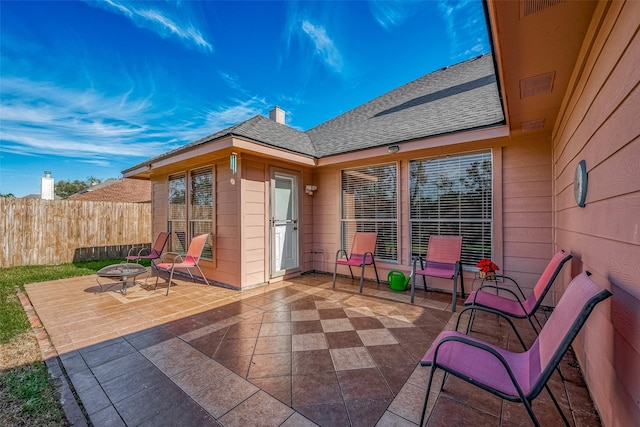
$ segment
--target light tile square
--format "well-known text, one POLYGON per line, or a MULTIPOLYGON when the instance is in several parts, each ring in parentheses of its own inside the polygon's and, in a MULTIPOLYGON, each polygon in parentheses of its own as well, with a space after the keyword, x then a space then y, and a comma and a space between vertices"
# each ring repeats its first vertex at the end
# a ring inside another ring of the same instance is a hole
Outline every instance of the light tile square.
POLYGON ((320 319, 319 314, 317 310, 300 310, 296 311, 291 311, 291 321, 303 321, 318 320, 320 319))
POLYGON ((338 332, 345 331, 354 330, 353 326, 350 322, 348 318, 342 318, 340 319, 329 319, 321 320, 322 327, 324 332, 338 332))
POLYGON ((372 346, 385 345, 398 344, 398 342, 392 334, 386 329, 369 329, 367 330, 358 330, 357 333, 360 338, 365 346, 372 346))
POLYGON ((367 351, 366 347, 353 347, 349 348, 330 349, 330 353, 334 364, 335 371, 369 368, 376 367, 375 363, 367 351))
POLYGON ((292 335, 292 351, 297 351, 318 350, 327 349, 328 345, 324 333, 314 333, 310 334, 292 335))

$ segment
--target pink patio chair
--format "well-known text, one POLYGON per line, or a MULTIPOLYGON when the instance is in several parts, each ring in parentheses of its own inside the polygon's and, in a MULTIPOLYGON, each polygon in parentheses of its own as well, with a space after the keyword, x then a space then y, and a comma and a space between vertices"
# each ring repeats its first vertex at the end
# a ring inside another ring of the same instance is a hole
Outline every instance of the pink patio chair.
POLYGON ((467 331, 471 330, 475 315, 475 307, 483 307, 500 312, 510 317, 528 320, 536 334, 540 331, 533 324, 532 317, 536 322, 541 330, 542 326, 536 316, 537 311, 565 263, 571 259, 573 255, 567 254, 562 250, 554 255, 540 277, 529 296, 526 300, 523 291, 514 279, 501 275, 496 275, 514 283, 520 293, 521 297, 511 290, 502 286, 487 284, 483 283, 480 288, 472 292, 464 303, 468 306, 464 311, 471 310, 471 317, 467 331), (505 292, 513 298, 502 296, 498 292, 505 292))
POLYGON ((423 283, 425 291, 427 290, 426 276, 453 279, 452 307, 452 311, 456 312, 456 304, 458 276, 460 277, 461 293, 464 298, 464 284, 463 279, 462 264, 460 260, 462 245, 462 236, 449 236, 431 235, 429 239, 427 251, 424 262, 422 256, 418 256, 413 259, 411 287, 411 303, 414 303, 416 275, 423 275, 423 283), (420 260, 420 269, 417 268, 417 261, 420 260))
POLYGON ((348 265, 352 280, 354 280, 352 266, 360 267, 362 268, 360 280, 360 293, 362 293, 365 267, 367 265, 373 265, 378 284, 380 283, 375 262, 374 256, 377 240, 377 232, 356 232, 354 238, 350 255, 343 249, 337 250, 334 269, 333 282, 333 288, 335 288, 337 271, 338 265, 348 265))
MULTIPOLYGON (((159 272, 162 271, 170 273, 168 283, 166 295, 168 295, 175 269, 186 269, 191 278, 195 281, 195 279, 190 270, 192 268, 196 268, 207 285, 209 285, 209 282, 199 266, 199 262, 201 258, 209 234, 202 234, 192 238, 192 240, 184 257, 180 254, 176 252, 167 252, 164 254, 173 256, 173 262, 167 262, 159 263, 155 266, 159 272)), ((155 288, 157 289, 159 274, 156 277, 156 281, 155 288)))
POLYGON ((532 409, 532 402, 545 387, 566 425, 569 423, 547 384, 548 380, 596 305, 612 295, 609 291, 600 288, 588 277, 591 273, 585 272, 575 277, 570 284, 530 349, 520 353, 515 353, 462 333, 455 331, 442 331, 420 362, 422 366, 431 366, 420 425, 423 425, 428 400, 435 370, 439 368, 445 371, 442 388, 449 373, 500 397, 513 402, 522 402, 531 419, 536 426, 540 425, 532 409))
POLYGON ((160 259, 168 240, 170 233, 166 232, 160 232, 157 236, 155 241, 151 249, 143 248, 138 251, 137 254, 132 254, 134 248, 130 249, 128 254, 126 257, 126 262, 134 262, 139 263, 140 260, 150 260, 152 269, 155 265, 154 261, 160 259))

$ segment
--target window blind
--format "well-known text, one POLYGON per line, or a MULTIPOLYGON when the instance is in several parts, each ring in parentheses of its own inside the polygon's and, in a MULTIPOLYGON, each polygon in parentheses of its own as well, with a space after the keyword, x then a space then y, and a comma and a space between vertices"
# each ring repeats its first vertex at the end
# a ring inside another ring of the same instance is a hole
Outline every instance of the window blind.
POLYGON ((355 232, 378 232, 378 238, 375 256, 380 259, 397 261, 397 165, 393 163, 343 170, 341 176, 342 220, 342 243, 345 250, 350 251, 355 232))
MULTIPOLYGON (((190 172, 190 208, 189 210, 191 237, 206 233, 211 234, 213 230, 213 172, 211 167, 197 170, 190 172)), ((202 258, 208 259, 212 259, 212 238, 210 235, 206 243, 203 251, 202 258)))
POLYGON ((170 233, 169 250, 182 253, 186 253, 186 233, 187 229, 186 216, 186 175, 169 176, 168 207, 168 230, 170 233))
POLYGON ((428 239, 431 234, 444 235, 463 235, 462 263, 468 265, 475 265, 480 258, 491 258, 492 250, 492 161, 490 152, 484 152, 443 158, 416 160, 410 162, 410 202, 411 256, 422 255, 426 252, 428 239))

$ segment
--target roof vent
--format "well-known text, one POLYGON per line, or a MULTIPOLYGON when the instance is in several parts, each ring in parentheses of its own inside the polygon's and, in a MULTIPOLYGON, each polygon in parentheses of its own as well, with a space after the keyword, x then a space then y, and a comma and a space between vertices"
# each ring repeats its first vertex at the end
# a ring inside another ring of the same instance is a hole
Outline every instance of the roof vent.
POLYGON ((537 120, 528 121, 524 122, 521 122, 521 128, 523 132, 531 132, 540 130, 544 129, 545 120, 543 119, 539 119, 537 120))
POLYGON ((522 0, 520 4, 521 6, 521 17, 527 16, 541 11, 564 1, 565 0, 522 0))
POLYGON ((555 72, 552 72, 520 80, 520 95, 521 99, 542 94, 551 93, 555 76, 555 72))
POLYGON ((269 118, 274 121, 281 124, 285 125, 285 112, 277 106, 275 106, 269 113, 269 118))

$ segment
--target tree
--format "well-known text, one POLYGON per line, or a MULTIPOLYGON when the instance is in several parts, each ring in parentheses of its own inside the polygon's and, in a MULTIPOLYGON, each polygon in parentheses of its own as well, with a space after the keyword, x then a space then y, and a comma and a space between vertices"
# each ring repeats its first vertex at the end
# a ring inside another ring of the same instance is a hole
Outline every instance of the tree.
POLYGON ((0 193, 0 197, 7 198, 15 198, 15 195, 12 193, 0 193))
POLYGON ((78 180, 70 181, 66 181, 62 180, 55 183, 55 187, 54 191, 55 195, 61 198, 65 199, 72 195, 77 193, 90 187, 97 184, 101 183, 100 179, 93 177, 89 177, 83 181, 78 180))

